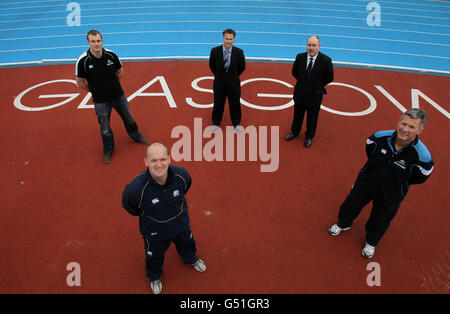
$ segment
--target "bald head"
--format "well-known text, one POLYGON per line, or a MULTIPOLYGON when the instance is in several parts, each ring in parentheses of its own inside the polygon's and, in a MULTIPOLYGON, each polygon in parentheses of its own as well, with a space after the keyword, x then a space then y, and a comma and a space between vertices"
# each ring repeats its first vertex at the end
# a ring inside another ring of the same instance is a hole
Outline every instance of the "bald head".
POLYGON ((319 36, 312 35, 314 36, 310 36, 307 40, 307 51, 309 56, 312 57, 316 56, 318 54, 320 47, 320 41, 318 37, 319 36))
POLYGON ((150 156, 151 152, 154 152, 159 150, 163 150, 167 157, 169 154, 168 149, 164 144, 160 143, 153 143, 146 148, 145 155, 146 158, 149 158, 149 154, 150 156))
POLYGON ((317 42, 320 46, 320 40, 318 36, 316 35, 311 35, 313 36, 309 36, 307 40, 307 43, 310 39, 311 40, 317 41, 317 42))
POLYGON ((161 185, 164 185, 167 179, 170 162, 170 158, 167 147, 160 143, 153 143, 147 147, 145 156, 144 161, 149 171, 151 177, 157 182, 161 185))

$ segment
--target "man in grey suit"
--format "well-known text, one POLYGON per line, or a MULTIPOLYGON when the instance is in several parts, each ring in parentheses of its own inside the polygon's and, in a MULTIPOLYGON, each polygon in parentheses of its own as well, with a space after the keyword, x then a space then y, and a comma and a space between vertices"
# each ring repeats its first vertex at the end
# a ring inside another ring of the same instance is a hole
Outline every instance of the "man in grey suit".
POLYGON ((307 52, 298 54, 292 68, 292 74, 297 80, 294 90, 293 98, 294 100, 294 115, 291 127, 291 132, 285 138, 286 141, 290 141, 299 135, 304 120, 305 112, 307 113, 307 122, 304 147, 310 147, 316 132, 319 112, 323 97, 326 92, 325 86, 333 81, 334 77, 333 67, 331 58, 320 52, 320 39, 316 36, 310 36, 307 41, 307 52))
POLYGON ((245 71, 245 57, 242 49, 233 46, 235 38, 235 31, 231 29, 227 29, 223 31, 223 45, 218 46, 211 49, 209 61, 209 66, 214 76, 213 90, 214 94, 214 104, 212 116, 212 121, 215 129, 219 126, 222 120, 226 98, 228 98, 231 120, 233 125, 238 132, 242 130, 241 124, 241 106, 240 101, 241 89, 239 76, 245 71))

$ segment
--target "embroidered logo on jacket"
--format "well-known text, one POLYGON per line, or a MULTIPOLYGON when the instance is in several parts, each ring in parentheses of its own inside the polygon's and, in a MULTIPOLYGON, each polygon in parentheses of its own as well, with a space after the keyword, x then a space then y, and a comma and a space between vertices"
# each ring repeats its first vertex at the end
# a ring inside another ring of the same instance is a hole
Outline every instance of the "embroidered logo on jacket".
POLYGON ((173 193, 174 198, 175 197, 179 196, 179 190, 175 190, 173 193))
POLYGON ((406 169, 406 161, 404 160, 397 160, 399 161, 395 161, 394 164, 395 164, 403 169, 406 169))
POLYGON ((151 201, 153 202, 151 203, 156 204, 160 202, 158 198, 156 198, 151 201))

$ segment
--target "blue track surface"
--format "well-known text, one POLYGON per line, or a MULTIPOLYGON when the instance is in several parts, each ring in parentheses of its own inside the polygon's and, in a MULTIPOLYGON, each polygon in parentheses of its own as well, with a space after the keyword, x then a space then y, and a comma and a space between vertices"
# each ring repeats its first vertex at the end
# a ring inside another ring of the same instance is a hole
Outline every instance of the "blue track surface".
POLYGON ((4 66, 12 63, 54 60, 76 59, 87 47, 85 34, 91 29, 96 29, 103 33, 105 47, 114 50, 122 58, 171 57, 175 56, 196 57, 208 57, 211 48, 221 42, 221 30, 230 27, 238 31, 235 44, 244 49, 246 57, 293 59, 298 52, 304 51, 307 37, 316 33, 321 39, 321 50, 330 56, 335 62, 368 64, 450 72, 450 1, 403 0, 391 1, 337 0, 309 1, 179 1, 140 1, 88 0, 76 1, 80 7, 80 26, 68 26, 77 19, 67 18, 73 11, 66 8, 71 1, 20 1, 8 0, 0 2, 0 64, 4 66), (368 26, 367 16, 374 11, 366 6, 374 2, 380 5, 380 26, 368 26))

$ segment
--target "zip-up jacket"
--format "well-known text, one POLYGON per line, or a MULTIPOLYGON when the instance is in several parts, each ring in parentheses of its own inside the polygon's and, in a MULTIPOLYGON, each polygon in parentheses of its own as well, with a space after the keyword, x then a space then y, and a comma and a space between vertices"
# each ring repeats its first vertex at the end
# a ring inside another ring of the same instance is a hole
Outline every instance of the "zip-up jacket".
POLYGON ((132 215, 139 216, 139 222, 140 232, 144 238, 155 240, 163 240, 173 237, 186 230, 189 226, 188 207, 185 196, 191 185, 191 177, 185 168, 169 165, 167 181, 164 185, 160 185, 151 177, 148 169, 147 169, 134 178, 125 188, 122 195, 122 206, 132 215))
POLYGON ((359 183, 367 184, 371 187, 374 194, 385 200, 401 202, 406 195, 411 184, 420 184, 425 182, 429 177, 433 169, 434 165, 431 155, 427 148, 417 137, 406 147, 400 150, 395 150, 394 141, 398 132, 394 130, 378 131, 372 135, 367 139, 366 146, 366 152, 368 159, 366 163, 359 173, 358 179, 359 183))

